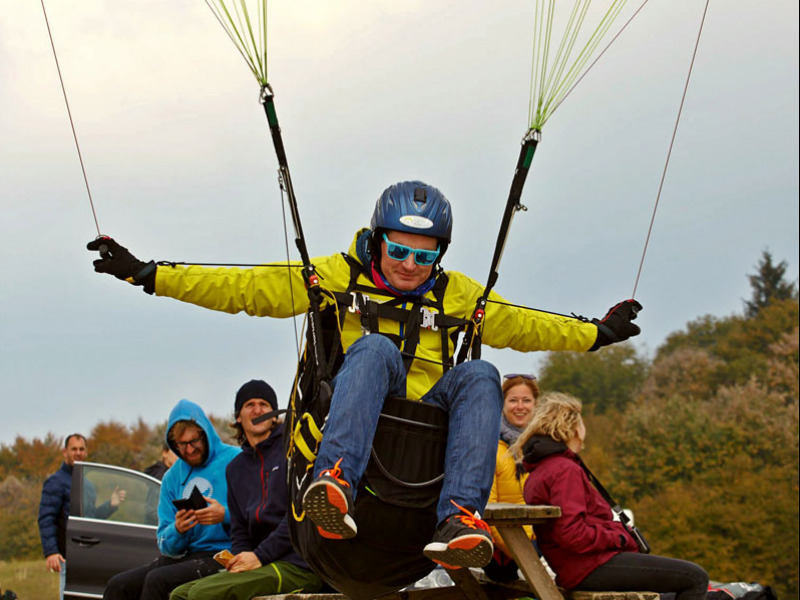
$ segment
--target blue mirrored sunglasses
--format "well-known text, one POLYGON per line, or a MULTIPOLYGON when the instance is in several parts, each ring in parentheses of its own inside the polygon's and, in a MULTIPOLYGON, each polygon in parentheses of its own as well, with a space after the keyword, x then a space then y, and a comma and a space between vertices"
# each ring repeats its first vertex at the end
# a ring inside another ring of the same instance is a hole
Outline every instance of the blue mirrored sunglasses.
POLYGON ((537 377, 532 374, 511 373, 503 375, 504 379, 513 379, 519 377, 524 379, 533 381, 537 381, 537 377))
POLYGON ((405 261, 412 252, 414 255, 415 264, 422 266, 428 266, 432 265, 440 254, 440 249, 438 245, 436 250, 417 249, 406 246, 390 241, 384 232, 383 239, 387 244, 387 253, 390 258, 399 261, 405 261))

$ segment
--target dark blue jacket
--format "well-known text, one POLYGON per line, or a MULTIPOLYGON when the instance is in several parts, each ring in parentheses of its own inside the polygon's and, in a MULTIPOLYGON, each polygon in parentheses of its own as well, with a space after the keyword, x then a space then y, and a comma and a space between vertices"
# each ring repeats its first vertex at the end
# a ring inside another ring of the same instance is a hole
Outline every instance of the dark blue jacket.
POLYGON ((63 462, 58 471, 48 477, 43 484, 38 517, 38 523, 43 552, 45 556, 58 553, 65 556, 66 525, 69 512, 70 497, 72 478, 72 466, 63 462))
POLYGON ((307 564, 294 552, 289 537, 287 518, 287 464, 282 441, 283 427, 281 423, 268 438, 253 448, 245 441, 241 453, 229 463, 226 469, 226 476, 228 487, 228 506, 231 516, 231 551, 235 554, 245 551, 254 552, 263 565, 282 560, 303 568, 308 568, 307 564))
MULTIPOLYGON (((66 535, 67 519, 69 514, 73 466, 63 463, 58 471, 48 477, 43 484, 38 517, 38 523, 44 556, 59 553, 66 558, 66 535)), ((83 516, 101 519, 107 519, 116 509, 108 501, 96 508, 96 489, 87 479, 84 483, 84 497, 83 516)))

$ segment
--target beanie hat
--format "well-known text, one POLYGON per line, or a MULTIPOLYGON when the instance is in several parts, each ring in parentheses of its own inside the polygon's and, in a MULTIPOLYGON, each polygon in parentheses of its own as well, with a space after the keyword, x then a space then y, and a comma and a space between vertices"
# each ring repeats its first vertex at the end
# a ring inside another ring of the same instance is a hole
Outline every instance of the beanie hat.
POLYGON ((242 385, 236 394, 234 416, 238 416, 245 402, 254 398, 259 398, 265 400, 271 405, 273 410, 278 409, 278 403, 276 394, 272 387, 262 380, 252 380, 242 385))

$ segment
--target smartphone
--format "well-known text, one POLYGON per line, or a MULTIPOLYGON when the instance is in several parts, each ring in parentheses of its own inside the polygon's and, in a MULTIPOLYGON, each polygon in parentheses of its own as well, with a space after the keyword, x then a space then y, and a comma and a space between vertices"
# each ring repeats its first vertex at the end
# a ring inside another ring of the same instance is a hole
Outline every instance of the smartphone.
POLYGON ((207 501, 203 497, 197 486, 194 486, 188 498, 175 499, 171 501, 177 510, 198 510, 207 507, 208 505, 207 501))

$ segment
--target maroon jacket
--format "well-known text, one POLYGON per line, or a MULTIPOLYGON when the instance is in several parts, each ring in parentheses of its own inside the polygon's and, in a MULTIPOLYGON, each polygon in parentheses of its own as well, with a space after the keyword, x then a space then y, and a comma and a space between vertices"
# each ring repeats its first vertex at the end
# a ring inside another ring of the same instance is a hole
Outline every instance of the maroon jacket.
MULTIPOLYGON (((622 551, 637 551, 636 543, 621 523, 613 521, 610 507, 600 494, 591 484, 573 452, 561 445, 562 450, 542 457, 528 451, 530 447, 527 443, 524 466, 530 473, 524 487, 524 500, 531 505, 553 505, 561 507, 562 516, 534 526, 538 545, 551 568, 556 572, 556 584, 568 589, 576 586, 595 569, 622 551)), ((553 444, 559 444, 549 438, 545 438, 553 444)))

